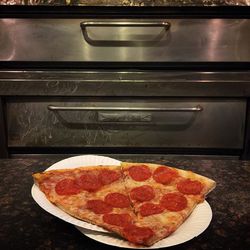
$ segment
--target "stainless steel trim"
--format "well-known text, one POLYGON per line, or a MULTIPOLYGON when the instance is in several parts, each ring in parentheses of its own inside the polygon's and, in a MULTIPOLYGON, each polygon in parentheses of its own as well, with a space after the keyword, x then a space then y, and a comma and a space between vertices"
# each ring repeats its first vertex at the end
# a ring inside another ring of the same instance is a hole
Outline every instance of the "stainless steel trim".
POLYGON ((31 82, 42 81, 47 82, 50 80, 54 80, 62 82, 68 82, 69 80, 74 81, 103 82, 148 82, 163 82, 167 83, 171 82, 206 83, 216 83, 220 82, 227 83, 250 83, 250 70, 244 71, 218 71, 191 71, 187 72, 183 71, 157 71, 157 74, 154 70, 140 71, 125 71, 101 70, 99 69, 95 71, 85 70, 80 71, 70 70, 55 70, 51 71, 47 70, 0 70, 0 81, 21 82, 19 81, 31 82))
POLYGON ((51 111, 150 111, 169 112, 199 112, 203 110, 202 106, 198 105, 194 107, 188 108, 189 107, 177 108, 164 108, 144 107, 79 107, 75 106, 70 107, 66 106, 60 106, 48 105, 47 108, 51 111))
POLYGON ((84 21, 80 23, 81 28, 84 29, 87 27, 103 27, 101 26, 108 27, 163 27, 167 30, 169 29, 171 25, 170 22, 164 21, 123 21, 84 21))
MULTIPOLYGON (((36 71, 38 70, 16 71, 0 70, 0 95, 5 96, 38 96, 75 96, 88 97, 92 96, 121 97, 146 97, 190 97, 242 97, 247 98, 250 94, 250 71, 221 71, 217 72, 183 71, 155 71, 151 70, 143 71, 122 71, 108 70, 88 71, 82 70, 76 71, 52 70, 36 71)), ((53 102, 48 103, 58 105, 53 102)), ((193 106, 198 105, 196 102, 193 106)))

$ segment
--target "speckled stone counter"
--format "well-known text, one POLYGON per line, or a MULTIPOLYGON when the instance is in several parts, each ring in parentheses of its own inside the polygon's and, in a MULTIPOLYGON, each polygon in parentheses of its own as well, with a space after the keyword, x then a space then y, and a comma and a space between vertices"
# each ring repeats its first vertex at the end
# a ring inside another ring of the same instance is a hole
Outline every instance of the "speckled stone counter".
POLYGON ((248 0, 0 0, 0 4, 5 5, 33 5, 62 6, 66 5, 77 6, 246 6, 250 4, 248 0))
MULTIPOLYGON (((84 249, 88 250, 101 249, 116 249, 113 247, 99 243, 82 235, 75 227, 51 215, 38 206, 32 198, 30 192, 33 182, 31 177, 32 173, 45 170, 45 169, 63 157, 53 158, 44 158, 4 159, 0 160, 0 219, 1 223, 0 230, 0 249, 38 249, 42 250, 49 249, 84 249)), ((115 156, 115 158, 128 161, 144 161, 172 165, 185 169, 189 169, 213 179, 217 182, 217 188, 209 195, 207 199, 213 211, 213 218, 211 223, 207 229, 199 236, 185 243, 167 249, 177 249, 194 250, 201 249, 205 250, 218 249, 250 249, 250 162, 226 159, 228 160, 223 160, 211 159, 207 160, 184 158, 169 157, 160 155, 154 156, 115 156)))

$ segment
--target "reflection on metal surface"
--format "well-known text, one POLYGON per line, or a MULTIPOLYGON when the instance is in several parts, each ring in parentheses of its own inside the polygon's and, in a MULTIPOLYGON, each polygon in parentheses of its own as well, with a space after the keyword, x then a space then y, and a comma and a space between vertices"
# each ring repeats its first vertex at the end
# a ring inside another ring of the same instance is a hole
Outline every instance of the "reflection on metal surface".
POLYGON ((223 31, 223 24, 221 23, 222 19, 216 19, 212 20, 210 24, 211 24, 211 30, 209 34, 207 35, 211 36, 210 43, 208 43, 207 51, 207 55, 209 58, 209 59, 213 61, 216 57, 215 50, 218 45, 221 41, 222 37, 221 38, 221 34, 223 31), (216 26, 216 29, 213 29, 214 26, 216 26))
POLYGON ((70 106, 72 107, 66 106, 58 106, 48 105, 48 110, 53 111, 151 111, 170 112, 199 112, 203 110, 203 108, 199 105, 198 105, 194 107, 177 107, 179 108, 173 107, 146 107, 148 108, 142 107, 111 107, 83 106, 70 106))
POLYGON ((165 20, 159 21, 160 20, 152 21, 98 21, 92 20, 94 21, 84 21, 79 24, 82 30, 83 36, 86 42, 93 46, 106 47, 118 46, 129 47, 135 47, 158 46, 163 45, 167 42, 163 40, 166 33, 170 29, 171 25, 168 21, 163 21, 165 20), (109 37, 104 40, 97 35, 103 35, 103 31, 96 34, 92 29, 97 27, 101 27, 107 31, 107 27, 118 27, 120 32, 115 32, 109 37), (148 28, 149 27, 162 27, 159 33, 155 33, 149 32, 150 30, 145 29, 145 33, 141 35, 139 31, 138 33, 138 27, 148 28), (126 29, 130 27, 137 28, 132 32, 133 29, 126 29), (128 31, 130 34, 132 35, 128 35, 128 31))
MULTIPOLYGON (((83 36, 80 25, 83 22, 98 22, 103 21, 100 19, 8 19, 2 18, 0 22, 0 61, 74 62, 187 62, 250 62, 250 52, 248 44, 250 43, 250 19, 203 19, 142 19, 143 23, 153 22, 158 25, 159 23, 166 22, 171 23, 171 27, 167 30, 162 27, 105 27, 105 33, 102 27, 88 27, 87 34, 89 38, 87 42, 83 36)), ((117 22, 136 23, 137 19, 105 19, 105 22, 113 21, 117 22)))
POLYGON ((3 50, 1 50, 0 54, 2 54, 3 60, 8 61, 10 61, 14 59, 15 57, 16 48, 17 44, 16 36, 16 32, 10 33, 8 33, 9 26, 15 26, 16 21, 15 20, 17 19, 4 19, 3 21, 2 19, 3 25, 0 25, 0 48, 6 48, 3 50))
POLYGON ((58 5, 93 6, 224 6, 229 5, 233 6, 237 5, 242 6, 250 6, 250 0, 90 0, 33 0, 0 0, 0 5, 58 5))

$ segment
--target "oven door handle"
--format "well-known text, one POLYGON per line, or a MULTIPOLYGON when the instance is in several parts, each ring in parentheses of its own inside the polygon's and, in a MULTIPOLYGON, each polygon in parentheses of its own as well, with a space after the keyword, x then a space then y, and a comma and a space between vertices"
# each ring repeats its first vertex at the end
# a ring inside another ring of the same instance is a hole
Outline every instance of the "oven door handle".
POLYGON ((164 21, 132 21, 109 21, 84 21, 80 23, 80 25, 83 30, 87 28, 88 27, 163 27, 167 30, 171 27, 170 22, 164 21))
MULTIPOLYGON (((111 40, 95 40, 89 37, 87 29, 87 27, 163 27, 165 31, 169 30, 171 25, 169 22, 165 21, 84 21, 80 23, 80 25, 85 41, 92 45, 98 46, 102 46, 106 45, 107 42, 111 43, 111 40)), ((126 43, 131 42, 129 43, 138 42, 138 41, 124 40, 126 41, 122 40, 114 41, 112 39, 112 44, 113 46, 124 45, 129 45, 126 43)), ((142 43, 151 42, 153 41, 149 41, 145 40, 147 41, 140 41, 142 43)))
POLYGON ((168 107, 164 108, 152 107, 94 107, 70 106, 60 106, 48 105, 47 108, 51 111, 143 111, 148 111, 167 112, 198 112, 203 111, 203 107, 199 105, 198 105, 194 107, 173 107, 175 108, 168 107))

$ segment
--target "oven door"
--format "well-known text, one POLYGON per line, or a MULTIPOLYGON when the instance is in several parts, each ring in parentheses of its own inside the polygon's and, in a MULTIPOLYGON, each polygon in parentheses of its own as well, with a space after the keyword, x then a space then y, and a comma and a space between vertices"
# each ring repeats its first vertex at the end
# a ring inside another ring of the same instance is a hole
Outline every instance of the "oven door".
POLYGON ((6 61, 69 62, 148 62, 152 63, 157 62, 242 62, 250 61, 250 52, 249 48, 250 40, 250 19, 171 19, 167 18, 161 19, 87 19, 83 17, 82 19, 33 19, 29 18, 23 19, 14 19, 12 18, 0 19, 0 61, 6 61))
POLYGON ((171 148, 242 149, 243 145, 246 102, 240 99, 222 99, 200 98, 115 98, 96 98, 84 98, 29 97, 7 98, 8 147, 57 147, 108 148, 171 148))

